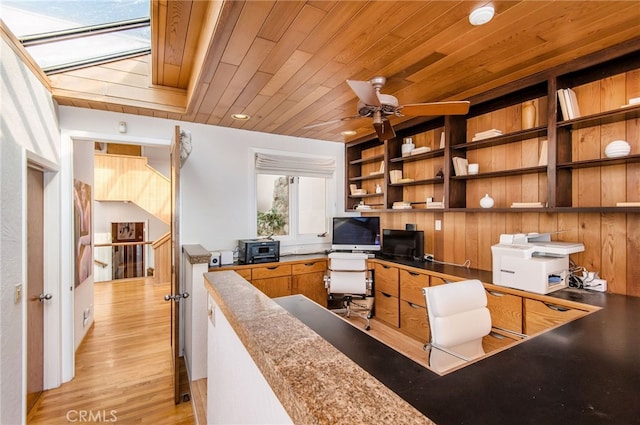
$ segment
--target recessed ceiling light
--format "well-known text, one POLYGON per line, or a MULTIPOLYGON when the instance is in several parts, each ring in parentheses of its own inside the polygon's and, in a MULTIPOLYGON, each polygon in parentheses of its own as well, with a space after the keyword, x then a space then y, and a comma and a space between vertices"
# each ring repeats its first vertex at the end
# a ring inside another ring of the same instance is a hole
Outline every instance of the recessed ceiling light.
POLYGON ((232 114, 231 117, 235 120, 249 120, 250 118, 250 116, 245 114, 235 113, 237 114, 232 114))
POLYGON ((485 24, 489 22, 493 18, 494 14, 494 10, 493 6, 487 5, 474 10, 473 10, 469 16, 469 20, 471 24, 477 26, 485 24))
POLYGON ((345 131, 341 132, 341 135, 344 136, 352 136, 357 134, 357 132, 352 130, 347 130, 349 131, 345 131))

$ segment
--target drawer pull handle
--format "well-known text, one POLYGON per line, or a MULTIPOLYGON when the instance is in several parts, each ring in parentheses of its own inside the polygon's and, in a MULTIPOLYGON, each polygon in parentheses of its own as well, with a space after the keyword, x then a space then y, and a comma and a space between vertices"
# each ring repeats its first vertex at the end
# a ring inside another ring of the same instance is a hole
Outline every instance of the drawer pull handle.
POLYGON ((389 298, 393 296, 392 295, 382 292, 380 293, 385 297, 389 298))
POLYGON ((420 276, 420 273, 413 272, 409 272, 410 275, 415 276, 420 276))
POLYGON ((383 265, 381 266, 386 269, 391 269, 391 266, 383 265))
POLYGON ((565 312, 570 310, 570 308, 559 306, 543 302, 544 305, 550 309, 560 312, 565 312))
POLYGON ((410 307, 415 309, 419 309, 422 308, 422 307, 418 305, 411 302, 407 302, 410 307))
POLYGON ((304 266, 310 267, 316 264, 315 262, 310 262, 312 263, 304 263, 304 266))
POLYGON ((275 270, 279 267, 278 266, 275 266, 271 267, 267 267, 268 270, 275 270))
POLYGON ((500 292, 491 290, 487 290, 487 292, 491 295, 499 297, 505 296, 507 294, 500 292))

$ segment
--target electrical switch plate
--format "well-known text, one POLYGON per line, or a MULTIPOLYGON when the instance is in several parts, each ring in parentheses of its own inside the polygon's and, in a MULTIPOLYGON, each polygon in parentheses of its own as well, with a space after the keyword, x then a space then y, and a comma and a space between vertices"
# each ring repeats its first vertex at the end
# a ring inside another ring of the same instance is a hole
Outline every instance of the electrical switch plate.
POLYGON ((435 230, 437 231, 441 231, 442 227, 442 225, 441 220, 437 219, 439 220, 435 220, 435 230))
POLYGON ((22 291, 23 285, 20 283, 15 285, 14 299, 14 303, 16 303, 16 304, 20 302, 22 297, 22 291))

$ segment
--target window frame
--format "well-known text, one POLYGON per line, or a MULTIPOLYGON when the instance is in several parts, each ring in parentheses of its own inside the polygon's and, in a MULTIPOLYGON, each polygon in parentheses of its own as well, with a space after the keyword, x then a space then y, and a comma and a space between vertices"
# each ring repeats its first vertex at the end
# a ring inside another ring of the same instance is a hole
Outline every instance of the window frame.
POLYGON ((294 158, 322 159, 335 158, 324 155, 317 155, 285 152, 261 149, 251 149, 252 191, 252 213, 250 214, 251 224, 250 228, 253 235, 257 238, 257 185, 258 174, 276 175, 294 177, 295 183, 289 183, 289 235, 274 235, 273 239, 280 241, 281 247, 316 245, 331 245, 331 220, 334 214, 336 197, 335 188, 336 170, 323 176, 313 173, 276 171, 270 172, 257 169, 255 162, 256 154, 261 153, 288 156, 294 158), (323 237, 316 234, 299 234, 298 196, 299 180, 295 177, 313 177, 325 179, 325 232, 323 237))

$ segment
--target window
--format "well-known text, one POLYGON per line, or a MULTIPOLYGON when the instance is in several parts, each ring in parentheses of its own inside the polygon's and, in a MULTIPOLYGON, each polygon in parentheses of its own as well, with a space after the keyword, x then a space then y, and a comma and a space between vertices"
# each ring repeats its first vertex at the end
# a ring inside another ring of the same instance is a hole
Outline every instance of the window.
POLYGON ((334 167, 334 159, 286 156, 256 153, 256 202, 257 210, 256 221, 257 237, 275 236, 282 241, 292 243, 323 243, 327 241, 328 228, 330 213, 330 199, 334 167))
POLYGON ((150 53, 150 0, 53 1, 3 0, 0 4, 3 20, 42 69, 48 74, 150 53))

